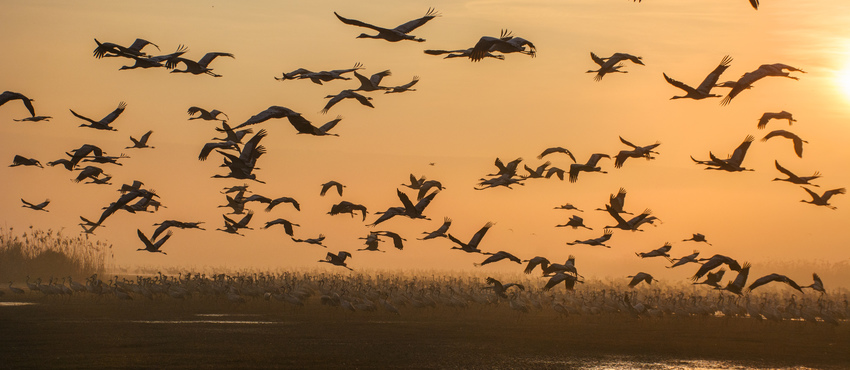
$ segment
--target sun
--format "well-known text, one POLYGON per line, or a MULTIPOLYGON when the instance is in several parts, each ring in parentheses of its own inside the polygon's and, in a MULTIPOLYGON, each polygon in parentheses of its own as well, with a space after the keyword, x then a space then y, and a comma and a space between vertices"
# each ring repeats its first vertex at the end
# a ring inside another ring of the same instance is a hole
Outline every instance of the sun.
POLYGON ((843 69, 837 71, 835 80, 836 88, 843 93, 845 99, 850 100, 850 65, 846 65, 843 69))

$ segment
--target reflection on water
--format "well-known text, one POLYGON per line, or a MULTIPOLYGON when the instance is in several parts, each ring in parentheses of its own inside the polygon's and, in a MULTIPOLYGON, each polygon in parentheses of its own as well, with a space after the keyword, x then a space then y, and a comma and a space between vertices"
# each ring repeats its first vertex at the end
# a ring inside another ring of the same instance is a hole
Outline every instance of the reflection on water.
MULTIPOLYGON (((618 356, 607 357, 590 359, 586 358, 573 358, 565 360, 556 360, 552 359, 540 360, 530 359, 528 363, 534 365, 541 365, 540 367, 548 368, 553 366, 572 369, 595 370, 627 370, 638 369, 661 370, 739 370, 762 369, 783 369, 775 367, 761 367, 750 364, 746 365, 742 365, 734 362, 710 360, 677 360, 673 359, 667 360, 650 361, 618 356)), ((784 369, 806 370, 812 368, 804 367, 793 367, 784 369)))
POLYGON ((30 302, 0 302, 0 307, 5 306, 21 306, 36 305, 36 303, 30 302))
POLYGON ((133 320, 128 322, 137 323, 162 324, 231 324, 254 325, 282 325, 288 323, 273 321, 241 321, 219 320, 133 320))

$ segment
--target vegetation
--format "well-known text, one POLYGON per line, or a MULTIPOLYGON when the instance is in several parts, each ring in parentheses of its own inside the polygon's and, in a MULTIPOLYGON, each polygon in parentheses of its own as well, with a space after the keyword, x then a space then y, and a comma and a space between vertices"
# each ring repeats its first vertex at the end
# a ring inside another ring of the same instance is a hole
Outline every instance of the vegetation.
POLYGON ((12 227, 0 228, 0 281, 23 281, 28 274, 35 277, 42 276, 66 277, 70 276, 80 279, 106 270, 108 254, 111 259, 111 251, 112 245, 97 241, 93 242, 82 236, 64 236, 61 231, 35 229, 31 226, 21 234, 12 227))

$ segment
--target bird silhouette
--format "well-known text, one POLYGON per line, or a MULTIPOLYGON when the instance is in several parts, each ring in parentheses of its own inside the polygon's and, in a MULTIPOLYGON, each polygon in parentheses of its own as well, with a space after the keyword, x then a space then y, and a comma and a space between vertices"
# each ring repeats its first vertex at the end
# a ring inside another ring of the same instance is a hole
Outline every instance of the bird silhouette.
POLYGON ((337 18, 345 24, 361 27, 368 28, 378 32, 375 36, 362 33, 356 38, 366 38, 381 39, 392 42, 404 40, 410 40, 419 42, 423 42, 426 40, 407 34, 409 33, 436 17, 441 16, 433 8, 429 8, 424 17, 409 21, 392 29, 384 28, 353 19, 345 18, 334 12, 337 18))
POLYGON ((753 135, 748 135, 742 143, 737 147, 729 158, 725 160, 716 157, 713 153, 709 152, 710 160, 706 161, 695 160, 692 156, 691 158, 695 163, 700 164, 707 165, 706 169, 719 170, 723 170, 731 172, 748 171, 753 171, 742 166, 742 163, 747 152, 754 139, 753 135))
POLYGON ((695 249, 692 254, 684 256, 680 258, 674 258, 668 259, 673 263, 671 266, 667 266, 667 268, 673 268, 689 263, 700 263, 697 259, 700 252, 695 249))
POLYGON ((189 50, 182 45, 180 45, 175 52, 169 54, 154 56, 141 56, 131 55, 126 57, 134 60, 134 64, 129 66, 123 66, 118 69, 120 70, 126 70, 140 68, 146 69, 149 68, 160 68, 173 69, 176 61, 189 50))
POLYGON ((452 234, 447 234, 448 238, 457 245, 450 248, 452 249, 458 249, 468 253, 483 253, 478 247, 481 241, 487 232, 495 224, 492 222, 487 222, 481 229, 474 234, 468 243, 465 243, 456 238, 452 234))
POLYGON ((803 202, 821 206, 824 206, 834 210, 838 207, 832 206, 828 203, 831 197, 838 194, 846 194, 846 188, 839 188, 825 191, 822 195, 818 195, 811 190, 807 188, 800 186, 811 196, 812 200, 800 200, 803 202))
POLYGON ((419 240, 426 240, 435 238, 440 237, 447 237, 446 233, 450 227, 452 223, 452 218, 445 217, 443 222, 440 227, 433 231, 429 232, 422 232, 427 235, 422 238, 419 238, 419 240))
POLYGON ((38 204, 34 204, 27 201, 23 199, 21 199, 22 203, 23 203, 22 207, 29 208, 34 210, 38 210, 47 212, 50 211, 44 208, 50 203, 50 199, 45 200, 45 201, 38 204))
POLYGON ((627 278, 632 278, 628 284, 628 288, 633 288, 641 282, 645 282, 651 285, 653 280, 658 281, 649 274, 644 272, 640 272, 634 275, 627 276, 627 278))
POLYGON ((217 57, 226 57, 235 58, 232 53, 220 52, 211 52, 205 54, 200 60, 195 61, 180 57, 175 58, 172 64, 175 68, 171 70, 171 73, 190 73, 195 75, 206 74, 216 77, 221 77, 221 75, 213 73, 211 68, 209 68, 209 64, 217 57), (182 70, 176 69, 176 67, 179 63, 183 63, 187 69, 182 70))
POLYGON ((125 147, 125 149, 140 148, 138 149, 147 148, 155 148, 153 147, 148 145, 147 143, 150 137, 150 136, 153 132, 151 129, 144 134, 138 140, 131 136, 130 135, 130 139, 133 143, 133 146, 125 147))
POLYGON ((726 287, 719 289, 721 290, 725 290, 740 296, 742 295, 742 291, 745 287, 751 265, 748 263, 744 263, 742 267, 738 271, 736 278, 731 282, 727 283, 726 287))
POLYGON ((650 155, 659 153, 653 150, 662 143, 658 142, 645 146, 638 146, 624 139, 620 136, 619 138, 622 143, 630 146, 633 150, 621 150, 615 157, 615 162, 614 164, 615 168, 621 168, 626 160, 629 158, 645 158, 647 161, 656 158, 650 155))
POLYGON ((751 291, 763 285, 773 282, 781 282, 786 284, 800 292, 804 293, 801 287, 794 281, 787 276, 775 273, 771 273, 773 274, 766 275, 757 279, 749 285, 746 289, 747 291, 751 291))
POLYGON ((582 240, 576 240, 573 242, 568 242, 565 244, 570 245, 583 244, 593 246, 602 246, 607 248, 611 248, 610 246, 603 244, 612 238, 613 233, 613 229, 605 229, 602 236, 597 238, 582 240))
MULTIPOLYGON (((425 54, 434 55, 440 55, 447 54, 443 59, 456 58, 470 58, 474 48, 468 48, 466 49, 449 50, 429 49, 424 51, 425 54)), ((504 60, 506 56, 498 54, 493 54, 489 52, 484 53, 482 58, 492 58, 500 60, 504 60)))
POLYGON ((819 187, 819 185, 811 184, 810 181, 821 177, 820 173, 816 172, 811 176, 800 177, 780 165, 776 159, 775 162, 775 167, 782 173, 789 177, 784 179, 780 178, 775 178, 771 181, 786 181, 794 184, 805 185, 809 185, 819 187))
POLYGON ((282 225, 286 234, 292 237, 294 233, 293 226, 301 226, 282 218, 279 218, 274 220, 266 222, 265 226, 262 228, 267 229, 275 225, 282 225))
MULTIPOLYGON (((521 259, 510 253, 505 251, 500 251, 496 253, 490 254, 490 256, 480 263, 473 264, 478 267, 506 259, 514 262, 519 264, 523 263, 521 259)), ((488 254, 487 252, 483 254, 488 254)))
POLYGON ((557 153, 562 153, 567 155, 571 158, 574 163, 576 162, 576 158, 575 157, 568 149, 561 147, 551 147, 546 149, 537 156, 538 159, 541 159, 546 156, 550 154, 557 153))
POLYGON ((96 48, 93 52, 94 57, 99 59, 105 57, 117 57, 119 56, 128 58, 137 57, 144 57, 148 55, 141 51, 146 45, 152 45, 159 50, 159 47, 155 44, 149 41, 139 38, 136 39, 128 48, 111 42, 99 42, 95 37, 95 41, 98 46, 96 48))
POLYGON ((113 121, 119 117, 126 107, 126 103, 122 101, 115 110, 100 120, 95 122, 94 120, 78 114, 72 110, 70 110, 73 115, 83 120, 90 122, 90 124, 82 124, 78 127, 88 127, 96 129, 105 130, 118 131, 110 125, 113 121))
POLYGON ((797 68, 787 65, 779 63, 773 64, 764 64, 752 72, 748 72, 743 75, 732 85, 732 88, 725 98, 721 101, 721 105, 728 105, 734 97, 735 97, 741 92, 751 87, 753 83, 765 77, 771 76, 786 77, 791 79, 798 80, 799 78, 794 76, 790 76, 790 72, 798 71, 802 73, 806 72, 797 68))
POLYGON ((336 181, 332 180, 323 184, 320 192, 320 196, 325 196, 325 195, 331 188, 335 188, 340 196, 342 196, 344 185, 336 181))
POLYGON ((385 94, 394 93, 399 93, 409 91, 415 91, 417 90, 410 88, 419 82, 419 76, 414 76, 411 82, 401 85, 390 88, 388 91, 385 91, 385 94))
POLYGON ((663 246, 653 250, 649 252, 639 252, 641 253, 635 252, 638 257, 643 258, 657 257, 662 256, 670 260, 670 256, 668 252, 672 249, 672 243, 666 242, 663 246))
POLYGON ((577 181, 578 176, 580 172, 595 172, 608 173, 600 169, 602 168, 597 166, 598 162, 601 158, 610 158, 608 154, 596 153, 591 155, 587 162, 583 164, 578 163, 574 163, 570 165, 569 176, 569 181, 573 183, 577 181))
POLYGON ((823 283, 821 279, 818 275, 817 273, 813 273, 813 282, 811 285, 805 286, 800 287, 803 288, 809 288, 822 293, 823 294, 825 293, 825 289, 823 283))
POLYGON ((34 107, 32 104, 33 99, 30 99, 20 93, 8 91, 4 91, 0 96, 0 107, 7 102, 14 100, 21 100, 31 115, 31 117, 36 117, 34 107))
POLYGON ((350 73, 363 68, 362 64, 358 62, 352 68, 327 71, 313 72, 303 68, 299 68, 292 72, 288 73, 283 73, 283 76, 279 78, 275 77, 276 80, 283 81, 289 79, 308 79, 317 84, 321 85, 325 82, 328 82, 336 79, 347 80, 352 79, 341 75, 346 73, 350 73))
POLYGON ((779 136, 787 138, 792 140, 794 145, 794 151, 798 157, 802 158, 803 150, 803 143, 808 143, 807 141, 803 140, 795 134, 785 130, 774 130, 767 134, 761 141, 766 141, 771 138, 779 136))
POLYGON ((704 235, 700 233, 694 233, 691 238, 687 239, 683 239, 683 241, 688 241, 703 242, 709 245, 712 245, 706 239, 705 235, 704 235))
POLYGON ((33 158, 29 158, 19 155, 15 155, 13 158, 13 163, 8 167, 27 166, 35 166, 43 168, 42 164, 37 160, 33 158))
POLYGON ((352 90, 348 89, 342 91, 335 95, 328 95, 324 98, 330 99, 325 106, 321 111, 322 114, 326 114, 332 106, 333 106, 344 99, 354 99, 358 101, 362 105, 374 108, 374 106, 370 101, 372 98, 357 93, 352 90))
POLYGON ((686 98, 699 100, 711 97, 721 97, 721 95, 712 94, 711 89, 716 86, 719 77, 729 66, 732 60, 728 55, 723 57, 720 63, 713 71, 709 73, 697 88, 693 88, 683 83, 673 79, 663 73, 665 80, 672 85, 685 91, 687 95, 679 96, 674 96, 670 98, 670 100, 686 98))
POLYGON ((345 261, 348 258, 352 258, 352 255, 348 252, 344 251, 340 251, 336 255, 330 252, 328 252, 324 260, 318 260, 321 262, 328 263, 337 266, 341 266, 353 271, 350 267, 348 267, 345 261))
POLYGON ((325 240, 326 236, 323 234, 319 234, 318 237, 314 238, 302 239, 297 239, 293 237, 291 238, 293 242, 310 244, 322 246, 322 247, 327 248, 327 247, 323 245, 323 241, 325 240))
POLYGON ((504 298, 508 298, 506 293, 509 288, 514 287, 520 290, 525 290, 524 285, 516 283, 508 283, 504 284, 497 280, 491 277, 487 277, 485 281, 490 285, 483 288, 486 289, 492 289, 495 294, 500 297, 504 298))
POLYGON ((161 253, 165 255, 166 253, 160 250, 163 245, 171 236, 173 232, 169 231, 165 236, 154 242, 153 242, 139 229, 137 229, 137 234, 139 238, 144 244, 146 248, 140 248, 136 251, 147 251, 153 253, 161 253))
POLYGON ((758 122, 757 127, 758 129, 762 129, 766 127, 767 123, 772 119, 784 119, 788 120, 789 125, 796 121, 792 116, 791 112, 784 111, 779 112, 767 112, 762 115, 758 122))
POLYGON ((199 119, 204 120, 216 120, 225 122, 229 117, 224 113, 216 109, 209 111, 205 109, 195 106, 191 106, 187 111, 190 116, 189 120, 195 120, 199 119), (223 115, 226 119, 222 119, 216 118, 220 115, 223 115), (200 113, 196 116, 194 115, 200 113))
POLYGON ((567 223, 562 225, 556 225, 556 227, 572 227, 573 229, 577 229, 578 227, 582 227, 588 229, 588 230, 592 230, 592 228, 585 226, 583 222, 583 218, 582 218, 578 216, 575 215, 571 216, 567 223))

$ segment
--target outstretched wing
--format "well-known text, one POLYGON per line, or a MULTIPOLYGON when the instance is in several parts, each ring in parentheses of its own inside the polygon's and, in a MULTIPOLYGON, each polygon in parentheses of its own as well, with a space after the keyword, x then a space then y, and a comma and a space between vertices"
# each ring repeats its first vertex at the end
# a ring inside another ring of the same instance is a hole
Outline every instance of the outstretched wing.
POLYGON ((410 32, 423 25, 432 19, 441 15, 433 8, 429 8, 425 16, 405 23, 396 27, 395 26, 395 30, 406 34, 410 32))
POLYGON ((345 18, 334 12, 334 13, 339 20, 346 24, 351 25, 368 28, 378 31, 383 31, 387 30, 387 29, 369 24, 358 20, 353 19, 345 18))
POLYGON ((126 103, 122 101, 115 110, 101 120, 101 123, 106 124, 108 124, 107 125, 115 120, 122 113, 126 107, 126 103))

